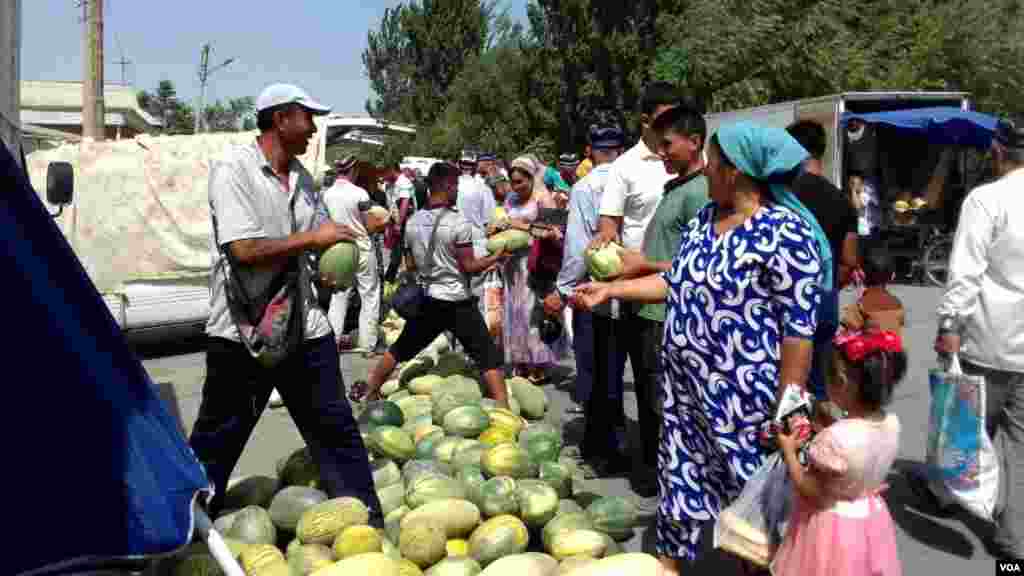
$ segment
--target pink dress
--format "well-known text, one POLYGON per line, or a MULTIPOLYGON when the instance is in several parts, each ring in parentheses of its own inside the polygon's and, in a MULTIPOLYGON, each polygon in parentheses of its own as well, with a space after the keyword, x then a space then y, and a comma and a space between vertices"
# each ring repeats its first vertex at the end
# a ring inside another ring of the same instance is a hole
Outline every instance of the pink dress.
POLYGON ((808 450, 809 464, 814 474, 824 481, 828 502, 823 506, 814 504, 798 495, 783 541, 772 562, 771 573, 776 576, 901 576, 901 567, 897 552, 893 522, 885 502, 880 495, 880 491, 899 449, 900 424, 896 416, 891 414, 879 422, 856 419, 840 420, 817 435, 808 450))

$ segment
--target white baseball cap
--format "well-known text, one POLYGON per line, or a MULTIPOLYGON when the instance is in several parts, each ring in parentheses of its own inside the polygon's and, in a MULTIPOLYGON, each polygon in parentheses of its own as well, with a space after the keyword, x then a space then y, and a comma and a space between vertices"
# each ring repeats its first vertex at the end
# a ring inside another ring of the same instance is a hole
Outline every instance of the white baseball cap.
POLYGON ((274 84, 265 88, 258 97, 256 101, 256 108, 257 112, 273 107, 281 105, 295 103, 311 111, 316 115, 324 115, 330 112, 330 108, 314 100, 303 90, 295 85, 287 84, 274 84))

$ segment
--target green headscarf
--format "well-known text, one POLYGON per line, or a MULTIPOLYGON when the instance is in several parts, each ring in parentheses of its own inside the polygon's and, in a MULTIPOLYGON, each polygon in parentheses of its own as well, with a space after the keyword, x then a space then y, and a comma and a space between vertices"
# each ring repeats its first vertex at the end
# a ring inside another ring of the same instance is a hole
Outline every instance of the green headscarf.
POLYGON ((762 126, 747 122, 741 122, 719 128, 717 139, 723 153, 741 172, 754 179, 768 184, 775 201, 799 214, 811 227, 818 245, 822 266, 823 281, 822 288, 827 291, 833 290, 833 255, 829 241, 816 218, 794 194, 787 184, 782 183, 783 175, 790 173, 809 157, 809 153, 786 131, 782 129, 762 126))

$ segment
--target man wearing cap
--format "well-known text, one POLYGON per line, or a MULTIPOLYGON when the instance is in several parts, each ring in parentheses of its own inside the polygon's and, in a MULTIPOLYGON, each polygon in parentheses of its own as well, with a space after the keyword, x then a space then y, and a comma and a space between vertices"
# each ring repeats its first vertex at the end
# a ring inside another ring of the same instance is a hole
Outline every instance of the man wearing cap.
POLYGON ((559 156, 559 164, 558 168, 562 178, 569 186, 573 186, 577 180, 576 171, 580 163, 579 159, 576 154, 567 153, 559 156))
POLYGON ((950 259, 946 289, 938 307, 939 326, 935 349, 942 355, 958 354, 964 373, 985 376, 986 420, 989 434, 1000 456, 1000 501, 996 506, 994 542, 999 551, 998 558, 1024 560, 1024 122, 1021 117, 1016 124, 1006 121, 998 123, 991 149, 997 180, 974 189, 963 202, 950 259))
POLYGON ((352 230, 328 219, 310 172, 297 160, 316 131, 313 116, 329 113, 329 109, 310 98, 303 90, 291 85, 277 84, 266 88, 256 101, 259 135, 253 143, 232 148, 210 166, 209 197, 213 227, 211 243, 215 271, 211 278, 211 310, 207 325, 206 376, 200 408, 189 442, 217 490, 209 508, 213 516, 221 509, 228 480, 275 386, 321 471, 321 488, 331 497, 351 496, 362 500, 370 510, 372 524, 382 525, 381 509, 373 484, 367 453, 340 382, 339 359, 326 315, 318 305, 313 284, 309 253, 323 251, 339 242, 356 240, 352 230), (262 299, 285 269, 294 266, 299 270, 297 296, 305 315, 303 344, 275 366, 267 369, 254 358, 242 341, 225 291, 229 275, 254 298, 262 299))
POLYGON ((360 251, 353 287, 333 294, 328 312, 328 318, 340 351, 347 346, 342 338, 346 314, 352 290, 357 290, 360 299, 357 349, 370 356, 377 349, 380 306, 380 282, 376 252, 370 237, 381 230, 370 226, 380 226, 380 222, 368 222, 365 214, 372 202, 368 191, 355 184, 360 166, 366 166, 350 155, 338 162, 336 166, 338 176, 334 184, 322 194, 331 220, 350 228, 355 234, 355 242, 360 251))
MULTIPOLYGON (((578 414, 585 413, 585 433, 581 451, 600 467, 619 453, 616 429, 624 426, 623 387, 624 357, 610 348, 609 353, 599 356, 594 353, 593 319, 595 314, 608 314, 609 310, 588 311, 574 310, 572 315, 573 329, 573 343, 576 362, 576 385, 572 397, 580 407, 570 411, 578 414), (602 372, 611 380, 611 384, 602 390, 602 398, 591 404, 591 393, 594 388, 595 366, 599 361, 608 366, 602 372)), ((575 184, 569 196, 568 217, 562 265, 556 283, 556 291, 546 296, 543 304, 548 315, 558 317, 578 285, 585 280, 587 273, 583 258, 584 252, 598 233, 599 209, 612 164, 621 154, 624 147, 624 134, 617 127, 593 126, 590 133, 592 156, 595 165, 588 175, 575 184)))

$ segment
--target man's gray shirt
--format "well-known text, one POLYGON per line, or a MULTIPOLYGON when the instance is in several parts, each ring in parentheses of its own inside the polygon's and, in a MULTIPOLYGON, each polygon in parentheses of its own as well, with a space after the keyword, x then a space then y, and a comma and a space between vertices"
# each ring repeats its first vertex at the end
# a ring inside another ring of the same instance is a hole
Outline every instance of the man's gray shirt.
MULTIPOLYGON (((222 247, 237 240, 256 239, 284 239, 293 233, 290 205, 293 195, 297 231, 310 231, 326 217, 324 205, 315 189, 312 176, 299 161, 293 159, 289 167, 289 184, 287 190, 274 173, 262 150, 254 143, 230 149, 222 158, 212 161, 209 179, 209 201, 215 216, 217 235, 222 247)), ((220 268, 221 264, 229 271, 227 262, 221 263, 222 255, 211 232, 210 243, 213 259, 211 282, 210 313, 206 329, 208 336, 240 341, 236 325, 230 314, 224 289, 225 277, 220 268)), ((300 257, 300 285, 306 304, 306 339, 313 339, 328 335, 331 329, 325 314, 316 303, 309 260, 305 255, 300 257)), ((247 267, 239 277, 251 298, 263 294, 283 266, 247 267)))

